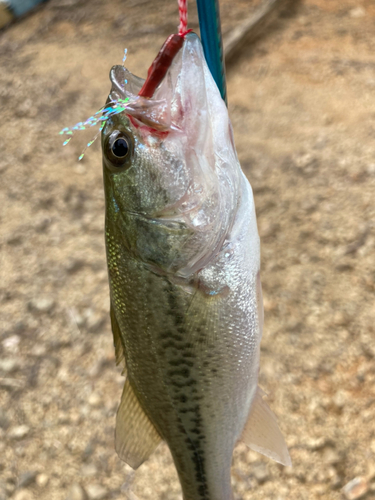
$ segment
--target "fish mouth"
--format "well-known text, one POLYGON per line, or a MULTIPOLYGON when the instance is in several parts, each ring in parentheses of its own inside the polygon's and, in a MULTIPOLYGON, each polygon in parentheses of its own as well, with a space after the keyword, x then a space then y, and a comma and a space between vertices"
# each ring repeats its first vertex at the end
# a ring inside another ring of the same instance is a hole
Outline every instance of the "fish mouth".
POLYGON ((138 94, 143 85, 145 80, 133 74, 126 68, 120 65, 114 65, 110 71, 110 78, 112 85, 109 97, 109 101, 115 101, 128 99, 124 112, 131 118, 132 123, 136 128, 141 127, 149 127, 151 131, 162 132, 167 132, 171 130, 179 131, 181 129, 171 120, 170 103, 166 98, 156 99, 139 96, 138 94))

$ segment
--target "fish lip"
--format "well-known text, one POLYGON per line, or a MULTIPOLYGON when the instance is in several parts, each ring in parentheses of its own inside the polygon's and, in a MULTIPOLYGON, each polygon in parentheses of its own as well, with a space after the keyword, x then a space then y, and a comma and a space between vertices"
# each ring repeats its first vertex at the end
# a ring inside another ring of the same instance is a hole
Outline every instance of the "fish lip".
POLYGON ((145 80, 144 79, 133 74, 128 69, 121 65, 114 65, 111 69, 109 75, 112 86, 111 93, 113 89, 118 92, 122 97, 126 97, 130 94, 136 97, 139 91, 143 85, 145 80), (127 81, 127 85, 129 85, 129 91, 125 91, 125 81, 127 81), (135 90, 131 93, 130 89, 135 90))
POLYGON ((132 74, 128 69, 120 65, 114 65, 110 71, 110 79, 112 86, 109 96, 112 101, 129 99, 124 111, 131 119, 134 128, 141 128, 143 132, 156 133, 180 132, 181 130, 179 126, 171 121, 170 110, 170 102, 164 99, 156 99, 140 96, 138 94, 145 80, 132 74))

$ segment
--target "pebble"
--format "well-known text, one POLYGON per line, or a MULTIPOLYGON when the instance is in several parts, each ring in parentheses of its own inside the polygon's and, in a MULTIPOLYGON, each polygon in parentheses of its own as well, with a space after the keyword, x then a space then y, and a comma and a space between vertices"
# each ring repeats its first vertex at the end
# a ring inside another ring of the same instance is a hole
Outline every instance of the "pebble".
POLYGON ((348 500, 358 500, 364 497, 368 493, 369 489, 369 485, 367 481, 362 477, 356 477, 344 486, 342 490, 344 497, 348 500))
POLYGON ((86 446, 84 450, 82 455, 82 459, 83 461, 87 461, 90 456, 94 453, 96 445, 94 440, 91 440, 86 446))
POLYGON ((48 483, 49 481, 49 477, 47 474, 43 473, 39 474, 38 474, 36 478, 36 483, 40 488, 44 488, 48 483))
POLYGON ((85 317, 77 312, 76 312, 73 317, 73 322, 76 326, 78 330, 85 325, 86 319, 85 317))
POLYGON ((84 267, 86 262, 80 259, 73 259, 69 261, 68 262, 66 266, 66 270, 68 274, 74 274, 84 267))
POLYGON ((90 414, 92 410, 88 405, 84 404, 79 407, 81 416, 85 418, 90 416, 90 414))
POLYGON ((322 449, 326 446, 327 446, 329 441, 324 437, 321 437, 317 438, 309 438, 307 439, 305 444, 307 448, 313 451, 317 451, 322 449))
MULTIPOLYGON (((307 477, 304 470, 302 468, 295 472, 295 478, 301 483, 306 483, 307 481, 307 477)), ((292 468, 291 466, 290 468, 292 468)))
POLYGON ((345 260, 343 259, 342 261, 338 263, 335 267, 335 270, 339 272, 345 272, 352 271, 354 268, 352 263, 347 260, 345 260))
POLYGON ((0 370, 7 373, 11 373, 15 371, 19 368, 19 364, 17 360, 14 358, 3 358, 5 359, 0 359, 0 370))
POLYGON ((28 304, 28 309, 33 312, 42 314, 45 313, 51 313, 55 305, 55 303, 52 298, 46 297, 40 297, 38 298, 32 299, 28 304))
POLYGON ((70 338, 66 335, 62 335, 57 339, 53 339, 49 344, 49 350, 54 351, 55 351, 66 348, 71 346, 72 343, 70 338))
POLYGON ((347 394, 346 392, 340 389, 335 393, 335 394, 332 399, 333 405, 339 410, 341 410, 345 405, 348 399, 347 394))
POLYGON ((22 334, 28 332, 26 331, 31 329, 29 320, 26 324, 24 321, 21 320, 16 322, 13 329, 16 334, 22 334))
POLYGON ((32 355, 38 357, 42 357, 47 353, 47 349, 45 345, 43 344, 35 344, 30 351, 32 355))
POLYGON ((85 492, 81 486, 77 483, 73 483, 70 489, 66 498, 66 500, 86 500, 87 498, 85 492))
POLYGON ((73 426, 75 426, 81 423, 81 417, 78 412, 76 414, 74 410, 73 413, 70 414, 69 417, 70 422, 69 423, 73 426))
POLYGON ((58 415, 58 419, 57 420, 59 425, 69 425, 70 423, 70 418, 68 414, 69 413, 64 412, 60 412, 58 415))
POLYGON ((364 17, 366 16, 366 12, 364 8, 360 6, 357 7, 352 9, 351 9, 349 13, 351 18, 359 18, 364 17))
POLYGON ((16 426, 11 428, 8 432, 8 438, 15 440, 20 440, 26 438, 30 431, 30 428, 26 425, 19 425, 21 426, 16 426))
POLYGON ((334 325, 339 326, 347 326, 350 322, 351 321, 348 315, 343 311, 336 311, 334 315, 333 321, 334 325))
POLYGON ((18 488, 25 488, 34 483, 39 472, 35 471, 26 471, 20 475, 18 483, 18 488))
POLYGON ((86 464, 82 466, 81 471, 82 476, 90 477, 91 476, 96 476, 98 472, 97 467, 93 464, 86 464))
POLYGON ((266 238, 271 237, 276 235, 280 228, 280 224, 274 223, 267 221, 262 221, 259 227, 259 231, 260 235, 262 238, 266 238))
POLYGON ((296 475, 296 471, 297 472, 295 467, 283 467, 282 472, 286 477, 293 477, 296 475))
POLYGON ((270 476, 269 472, 265 464, 261 463, 262 464, 256 465, 253 469, 253 473, 255 478, 259 484, 262 484, 269 480, 270 476))
POLYGON ((336 465, 340 463, 342 458, 338 452, 332 448, 327 448, 324 450, 323 457, 323 461, 325 464, 332 465, 336 465))
POLYGON ((21 339, 20 338, 18 335, 13 335, 3 340, 3 342, 2 343, 5 350, 15 352, 19 351, 18 350, 19 344, 21 339))
POLYGON ((328 478, 330 482, 330 485, 332 489, 338 489, 342 486, 342 482, 341 479, 336 470, 334 467, 330 467, 327 472, 328 474, 328 478))
POLYGON ((286 323, 285 327, 285 331, 290 332, 299 332, 301 329, 303 325, 298 319, 290 318, 286 323))
POLYGON ((303 175, 309 177, 315 174, 319 166, 318 158, 308 153, 302 154, 296 157, 294 160, 295 167, 297 167, 297 171, 303 175))
POLYGON ((37 232, 42 233, 46 232, 46 231, 52 222, 50 218, 43 218, 36 223, 34 227, 37 232))
POLYGON ((0 387, 11 391, 12 390, 22 389, 25 385, 24 381, 13 378, 0 378, 0 387))
POLYGON ((107 317, 96 312, 94 312, 90 310, 86 317, 86 326, 89 332, 93 333, 97 333, 104 325, 107 317))
POLYGON ((319 484, 315 486, 313 490, 316 495, 318 495, 318 497, 321 497, 327 494, 327 489, 326 485, 322 484, 319 484))
POLYGON ((88 401, 88 402, 90 406, 98 408, 98 407, 102 406, 102 400, 100 396, 96 393, 94 392, 89 396, 88 401))
POLYGON ((302 200, 301 205, 301 209, 306 212, 309 213, 314 212, 317 208, 318 205, 317 200, 313 199, 305 198, 307 199, 302 200))
POLYGON ((265 312, 269 312, 274 311, 277 309, 277 302, 271 299, 264 295, 263 294, 264 310, 265 312))
POLYGON ((33 494, 30 491, 26 490, 20 490, 13 496, 13 500, 33 500, 34 498, 33 494))
POLYGON ((104 365, 103 361, 102 359, 98 361, 89 369, 88 373, 90 377, 95 378, 102 372, 104 365))
POLYGON ((105 499, 108 495, 108 491, 103 487, 100 485, 90 484, 92 485, 88 485, 86 489, 89 500, 101 500, 105 499))
POLYGON ((13 476, 7 478, 5 485, 5 491, 8 496, 11 496, 15 490, 16 488, 16 480, 13 476))
POLYGON ((21 235, 14 235, 7 240, 7 244, 11 246, 18 246, 22 244, 23 243, 23 239, 21 235))
POLYGON ((57 376, 57 377, 60 381, 67 382, 67 384, 70 380, 70 374, 68 370, 65 366, 62 366, 59 370, 57 376))

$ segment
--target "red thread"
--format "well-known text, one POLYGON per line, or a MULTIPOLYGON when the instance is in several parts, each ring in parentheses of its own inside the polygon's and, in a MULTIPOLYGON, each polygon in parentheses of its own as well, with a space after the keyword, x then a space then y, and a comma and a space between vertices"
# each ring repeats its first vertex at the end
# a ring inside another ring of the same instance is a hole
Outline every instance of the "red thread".
POLYGON ((184 36, 187 32, 188 17, 187 10, 187 0, 178 0, 179 12, 180 23, 179 28, 179 35, 184 36))
POLYGON ((157 56, 148 70, 148 74, 146 80, 139 93, 139 96, 150 98, 152 97, 157 87, 161 82, 166 74, 175 56, 182 46, 185 35, 191 31, 187 29, 188 16, 187 15, 187 0, 178 0, 180 22, 178 34, 170 35, 160 50, 157 56))
MULTIPOLYGON (((147 98, 152 98, 154 92, 165 76, 175 56, 182 47, 185 35, 191 32, 193 30, 187 28, 187 23, 188 19, 187 14, 187 0, 178 0, 180 22, 178 34, 174 34, 169 36, 161 48, 158 54, 149 68, 147 78, 138 95, 147 98)), ((139 127, 137 120, 130 116, 129 117, 132 123, 137 128, 139 127)), ((154 129, 146 127, 149 131, 153 131, 154 129)), ((161 136, 167 132, 160 132, 161 136)))

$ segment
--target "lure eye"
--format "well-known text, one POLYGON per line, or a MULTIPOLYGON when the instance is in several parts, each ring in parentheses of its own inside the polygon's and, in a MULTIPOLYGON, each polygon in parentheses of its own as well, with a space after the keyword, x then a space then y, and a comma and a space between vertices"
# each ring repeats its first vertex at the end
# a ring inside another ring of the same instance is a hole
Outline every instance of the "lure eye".
POLYGON ((112 166, 117 168, 121 168, 127 165, 129 160, 131 156, 132 146, 131 138, 128 135, 118 130, 111 133, 107 140, 106 149, 105 147, 106 156, 112 166))

